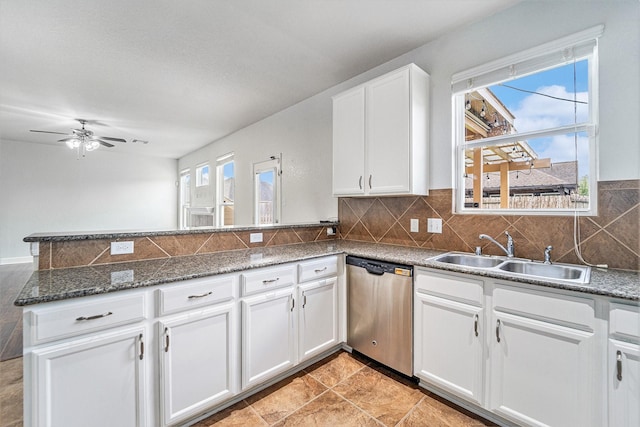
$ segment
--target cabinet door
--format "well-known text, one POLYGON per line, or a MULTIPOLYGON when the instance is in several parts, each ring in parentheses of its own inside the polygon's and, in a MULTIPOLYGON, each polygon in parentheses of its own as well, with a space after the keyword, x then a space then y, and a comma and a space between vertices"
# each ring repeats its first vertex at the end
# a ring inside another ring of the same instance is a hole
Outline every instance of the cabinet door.
POLYGON ((242 299, 242 388, 245 389, 258 384, 296 365, 296 332, 295 301, 292 287, 247 298, 242 299))
POLYGON ((610 339, 608 347, 609 409, 609 426, 622 427, 640 426, 640 345, 610 339))
POLYGON ((146 394, 145 379, 148 360, 148 355, 143 352, 146 333, 144 328, 135 328, 113 333, 94 334, 91 338, 46 347, 33 351, 30 360, 32 364, 33 381, 36 397, 32 425, 37 426, 63 426, 67 427, 106 426, 146 426, 146 394))
POLYGON ((483 375, 483 349, 484 317, 482 308, 430 295, 416 291, 414 302, 415 331, 414 340, 414 367, 415 375, 447 391, 476 404, 482 405, 483 375))
POLYGON ((367 144, 366 161, 367 167, 365 181, 366 188, 369 194, 405 194, 410 192, 410 73, 409 69, 404 69, 398 72, 376 80, 367 86, 366 101, 366 132, 367 144))
POLYGON ((598 365, 595 361, 595 339, 593 333, 514 315, 494 312, 493 323, 490 327, 491 349, 490 410, 521 425, 542 426, 589 426, 595 423, 595 403, 592 394, 597 387, 593 371, 598 365))
POLYGON ((338 344, 338 329, 337 278, 331 278, 300 286, 298 290, 299 312, 299 359, 302 361, 333 347, 338 344))
POLYGON ((230 397, 236 392, 237 376, 237 356, 236 303, 230 302, 204 310, 190 313, 159 322, 160 333, 159 350, 161 365, 161 400, 163 421, 165 425, 181 420, 230 397))
POLYGON ((364 195, 364 170, 365 148, 365 91, 363 86, 346 93, 339 95, 333 99, 333 192, 334 196, 351 195, 364 195))

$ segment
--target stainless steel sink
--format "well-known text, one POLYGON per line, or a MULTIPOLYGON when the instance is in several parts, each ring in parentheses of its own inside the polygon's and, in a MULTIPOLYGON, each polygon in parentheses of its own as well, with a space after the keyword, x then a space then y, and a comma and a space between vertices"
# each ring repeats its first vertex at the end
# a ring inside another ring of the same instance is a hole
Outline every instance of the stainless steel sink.
POLYGON ((544 279, 584 284, 589 282, 590 278, 590 267, 568 264, 545 264, 541 262, 522 259, 516 259, 505 257, 477 255, 461 252, 449 252, 428 259, 432 261, 465 267, 485 271, 493 271, 497 273, 512 275, 534 279, 544 279))
POLYGON ((502 263, 506 258, 495 257, 453 252, 450 252, 431 258, 434 261, 441 262, 463 266, 479 268, 492 268, 502 263))
POLYGON ((588 283, 590 276, 590 268, 582 266, 562 264, 545 264, 537 262, 529 261, 510 260, 504 262, 498 266, 500 270, 520 275, 560 280, 565 280, 582 283, 588 283))

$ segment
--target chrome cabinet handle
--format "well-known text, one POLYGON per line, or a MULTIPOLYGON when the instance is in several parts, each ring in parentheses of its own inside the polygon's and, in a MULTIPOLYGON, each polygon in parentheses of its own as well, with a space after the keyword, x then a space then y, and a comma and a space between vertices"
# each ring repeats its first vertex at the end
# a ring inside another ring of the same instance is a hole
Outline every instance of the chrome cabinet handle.
POLYGON ((188 299, 202 298, 208 296, 212 294, 212 291, 208 291, 210 292, 198 295, 192 295, 188 296, 188 299))
POLYGON ((307 299, 307 298, 305 294, 303 294, 303 303, 302 308, 305 308, 306 307, 307 299))
POLYGON ((372 175, 370 175, 369 178, 369 188, 372 189, 372 175))
POLYGON ((496 337, 498 344, 501 341, 500 336, 500 321, 498 318, 496 326, 496 337))
POLYGON ((278 278, 274 278, 276 279, 272 279, 264 280, 261 282, 264 284, 268 284, 276 282, 280 279, 278 278))
POLYGON ((326 265, 324 268, 320 269, 315 269, 314 271, 315 273, 319 273, 323 272, 327 270, 327 269, 326 265))
POLYGON ((475 314, 474 319, 474 332, 476 337, 480 336, 479 335, 478 326, 479 321, 479 317, 478 314, 475 314))
POLYGON ((165 348, 165 352, 168 352, 170 343, 169 331, 168 328, 165 327, 165 348))
POLYGON ((139 336, 140 351, 139 358, 141 360, 143 360, 144 354, 144 347, 143 336, 141 333, 139 336))
POLYGON ((618 381, 622 381, 622 354, 620 350, 618 350, 616 354, 616 361, 617 379, 618 381))
POLYGON ((360 176, 359 179, 359 189, 363 189, 362 183, 363 177, 364 176, 360 176))
POLYGON ((93 320, 106 317, 111 315, 114 313, 110 312, 105 313, 96 315, 89 316, 87 317, 83 316, 76 318, 76 321, 84 321, 93 320))
POLYGON ((291 298, 292 303, 291 306, 290 310, 292 313, 295 307, 295 298, 291 298))

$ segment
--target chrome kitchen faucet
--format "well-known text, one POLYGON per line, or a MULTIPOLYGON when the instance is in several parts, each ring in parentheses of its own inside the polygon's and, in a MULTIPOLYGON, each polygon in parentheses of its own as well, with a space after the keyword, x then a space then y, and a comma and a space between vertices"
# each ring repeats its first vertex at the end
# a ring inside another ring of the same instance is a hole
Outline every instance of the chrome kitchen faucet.
POLYGON ((499 247, 506 253, 507 257, 514 257, 514 244, 512 236, 510 235, 508 231, 504 231, 507 236, 507 245, 506 249, 503 245, 498 242, 493 238, 485 234, 480 234, 479 237, 481 239, 485 239, 489 240, 494 243, 499 247))

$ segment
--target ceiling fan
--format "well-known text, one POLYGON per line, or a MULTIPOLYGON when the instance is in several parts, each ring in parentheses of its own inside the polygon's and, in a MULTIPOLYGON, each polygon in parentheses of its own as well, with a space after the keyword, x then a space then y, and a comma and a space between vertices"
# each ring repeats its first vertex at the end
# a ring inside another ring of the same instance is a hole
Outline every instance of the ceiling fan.
POLYGON ((78 156, 82 155, 84 157, 86 152, 96 150, 100 145, 111 148, 115 145, 108 141, 125 143, 127 142, 124 138, 119 138, 95 135, 93 131, 85 129, 85 125, 88 121, 84 119, 76 119, 81 125, 81 129, 72 129, 72 133, 67 134, 62 132, 35 130, 30 130, 30 132, 64 135, 67 136, 57 141, 60 142, 64 142, 69 148, 77 150, 78 156))

